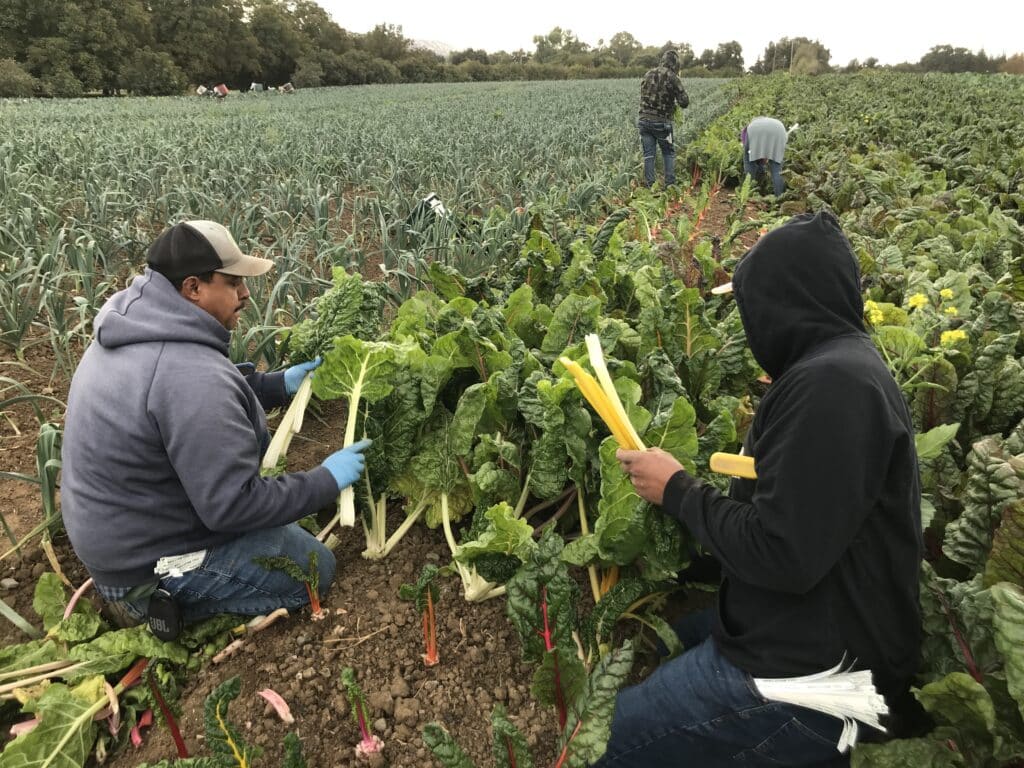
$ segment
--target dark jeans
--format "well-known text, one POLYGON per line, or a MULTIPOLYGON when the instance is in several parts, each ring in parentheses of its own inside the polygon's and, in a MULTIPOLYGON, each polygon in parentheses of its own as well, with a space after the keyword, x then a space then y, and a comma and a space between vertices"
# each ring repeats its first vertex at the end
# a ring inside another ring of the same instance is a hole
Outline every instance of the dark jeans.
POLYGON ((645 185, 649 187, 655 182, 655 171, 656 149, 660 146, 664 162, 665 186, 675 185, 675 154, 673 140, 673 124, 669 121, 660 121, 639 119, 638 126, 643 153, 644 175, 645 185))
POLYGON ((781 175, 782 164, 771 160, 757 161, 751 161, 746 159, 746 152, 744 152, 744 170, 747 175, 751 176, 753 180, 758 181, 765 176, 765 164, 769 167, 775 196, 781 196, 785 190, 785 185, 781 175))
POLYGON ((839 719, 804 708, 767 701, 758 693, 751 676, 731 664, 719 653, 710 637, 712 612, 708 611, 686 617, 675 629, 688 651, 666 662, 641 684, 623 689, 617 697, 607 752, 593 768, 681 768, 688 765, 703 768, 746 766, 812 766, 832 768, 849 765, 848 755, 840 755, 836 747, 843 726, 839 719))
MULTIPOLYGON (((180 607, 186 625, 220 613, 228 613, 252 616, 269 613, 281 607, 291 610, 309 606, 309 600, 305 586, 280 570, 270 571, 252 562, 256 557, 288 556, 304 570, 308 569, 309 553, 316 550, 318 556, 319 592, 321 597, 325 595, 334 577, 336 561, 332 552, 297 524, 246 533, 229 543, 207 550, 201 566, 178 577, 164 576, 159 584, 172 595, 180 607)), ((133 617, 142 619, 148 606, 148 597, 122 604, 133 617)))

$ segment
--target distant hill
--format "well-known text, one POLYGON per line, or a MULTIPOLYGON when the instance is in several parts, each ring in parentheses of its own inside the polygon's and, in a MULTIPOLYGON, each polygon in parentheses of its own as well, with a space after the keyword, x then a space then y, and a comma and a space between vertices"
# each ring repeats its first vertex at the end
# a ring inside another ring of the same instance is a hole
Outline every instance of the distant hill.
POLYGON ((443 42, 431 40, 413 40, 411 44, 413 48, 428 50, 440 56, 447 58, 455 49, 451 46, 443 42))

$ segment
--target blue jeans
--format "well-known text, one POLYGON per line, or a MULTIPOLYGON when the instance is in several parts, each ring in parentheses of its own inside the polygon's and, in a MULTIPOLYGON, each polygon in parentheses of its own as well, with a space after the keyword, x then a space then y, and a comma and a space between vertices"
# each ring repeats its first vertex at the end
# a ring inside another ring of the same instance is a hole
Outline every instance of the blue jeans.
POLYGON ((649 187, 655 182, 656 147, 660 147, 664 162, 665 181, 666 187, 675 184, 675 154, 673 142, 673 124, 669 121, 659 121, 644 119, 639 119, 638 126, 643 153, 644 173, 645 185, 649 187))
MULTIPOLYGON (((249 532, 230 542, 208 550, 201 566, 178 577, 164 576, 158 585, 171 594, 181 609, 185 624, 193 623, 220 613, 247 615, 265 614, 282 607, 290 610, 308 606, 309 600, 305 586, 279 570, 270 571, 252 561, 259 557, 288 556, 307 571, 310 551, 317 551, 320 597, 325 595, 334 577, 336 562, 333 553, 308 532, 295 523, 281 527, 249 532)), ((148 606, 148 597, 123 604, 130 614, 142 619, 148 606)))
POLYGON ((617 696, 610 737, 605 754, 593 768, 679 768, 686 765, 707 768, 746 766, 817 766, 830 768, 849 765, 849 758, 835 749, 843 726, 840 720, 812 710, 768 701, 759 694, 750 675, 735 667, 719 653, 710 635, 712 612, 706 612, 687 617, 676 629, 687 651, 674 659, 665 662, 642 683, 621 690, 617 696))
POLYGON ((785 190, 785 185, 781 175, 782 164, 781 163, 766 159, 763 161, 751 161, 746 158, 746 152, 745 150, 743 163, 745 173, 750 176, 757 182, 764 176, 765 170, 765 166, 762 162, 767 164, 770 170, 773 188, 775 196, 781 196, 785 190))

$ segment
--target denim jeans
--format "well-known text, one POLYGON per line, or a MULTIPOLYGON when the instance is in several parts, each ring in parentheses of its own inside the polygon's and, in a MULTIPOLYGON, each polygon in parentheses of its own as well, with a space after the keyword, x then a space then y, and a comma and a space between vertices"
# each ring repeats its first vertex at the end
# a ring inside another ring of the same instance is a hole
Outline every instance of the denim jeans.
POLYGON ((665 186, 675 185, 675 154, 673 140, 673 124, 669 121, 659 121, 644 119, 639 119, 638 126, 643 153, 644 173, 645 185, 649 187, 655 182, 655 173, 656 148, 660 146, 664 162, 665 186))
POLYGON ((840 720, 812 710, 769 701, 760 696, 751 676, 731 664, 719 653, 710 635, 712 613, 707 612, 688 617, 676 629, 687 651, 662 665, 640 684, 623 689, 618 694, 606 753, 592 768, 680 768, 687 765, 708 768, 743 766, 815 766, 831 768, 849 765, 849 758, 835 749, 843 726, 840 720))
MULTIPOLYGON (((305 586, 279 570, 271 571, 251 561, 259 557, 288 556, 306 571, 311 551, 317 551, 320 597, 325 595, 334 577, 336 562, 333 553, 308 532, 295 523, 285 526, 246 533, 226 544, 208 549, 201 566, 178 577, 163 576, 159 585, 170 593, 181 608, 185 624, 193 623, 220 613, 247 615, 265 614, 282 607, 290 610, 308 606, 309 600, 305 586)), ((127 611, 138 619, 145 616, 149 601, 147 597, 122 603, 127 611)))
MULTIPOLYGON (((773 186, 773 191, 776 197, 781 196, 785 190, 785 185, 781 175, 782 164, 772 160, 764 160, 769 167, 773 186)), ((744 152, 743 164, 745 173, 753 178, 753 180, 758 181, 764 176, 765 168, 760 161, 751 161, 746 158, 746 152, 744 152)))

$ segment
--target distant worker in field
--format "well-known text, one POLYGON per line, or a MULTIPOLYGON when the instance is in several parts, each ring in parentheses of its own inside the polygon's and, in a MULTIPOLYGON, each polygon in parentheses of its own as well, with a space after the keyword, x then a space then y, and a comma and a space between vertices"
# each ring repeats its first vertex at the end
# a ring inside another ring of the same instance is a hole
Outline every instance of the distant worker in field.
POLYGON ((680 64, 677 52, 671 48, 663 54, 661 64, 646 73, 641 82, 638 126, 643 153, 644 183, 648 188, 655 183, 655 172, 656 150, 660 147, 664 163, 665 186, 675 185, 675 153, 673 137, 673 122, 676 106, 688 108, 689 98, 678 75, 680 64))
MULTIPOLYGON (((754 459, 757 479, 733 479, 728 495, 689 474, 671 454, 660 449, 616 452, 638 495, 680 521, 721 566, 722 578, 714 609, 687 615, 675 628, 685 652, 661 664, 649 678, 618 693, 607 751, 597 764, 601 768, 650 768, 750 766, 848 766, 848 735, 842 718, 806 707, 767 694, 774 679, 816 675, 835 668, 866 670, 890 708, 889 730, 905 737, 925 718, 909 691, 917 671, 922 634, 918 579, 922 558, 921 500, 913 422, 902 392, 865 329, 858 262, 836 219, 828 213, 799 215, 761 238, 737 265, 732 286, 752 355, 774 381, 761 401, 744 442, 744 453, 754 459)), ((870 709, 878 698, 867 688, 856 703, 870 709)))
POLYGON ((117 621, 142 621, 158 602, 186 624, 221 612, 256 615, 309 604, 304 585, 280 571, 270 571, 252 562, 255 557, 289 556, 305 570, 311 552, 317 552, 320 592, 325 593, 335 575, 335 556, 295 521, 329 505, 363 474, 365 441, 332 454, 313 470, 261 478, 259 463, 270 441, 264 409, 288 403, 317 360, 272 373, 244 372, 228 358, 230 335, 250 295, 245 280, 268 272, 274 262, 244 254, 226 228, 212 221, 187 221, 166 229, 150 246, 145 272, 108 300, 96 317, 94 337, 75 373, 70 387, 62 454, 62 510, 69 539, 117 621))
POLYGON ((743 148, 743 171, 754 180, 759 182, 764 178, 766 166, 770 172, 774 195, 781 196, 786 189, 781 174, 789 132, 781 121, 770 117, 761 116, 753 119, 743 130, 740 135, 743 148))

